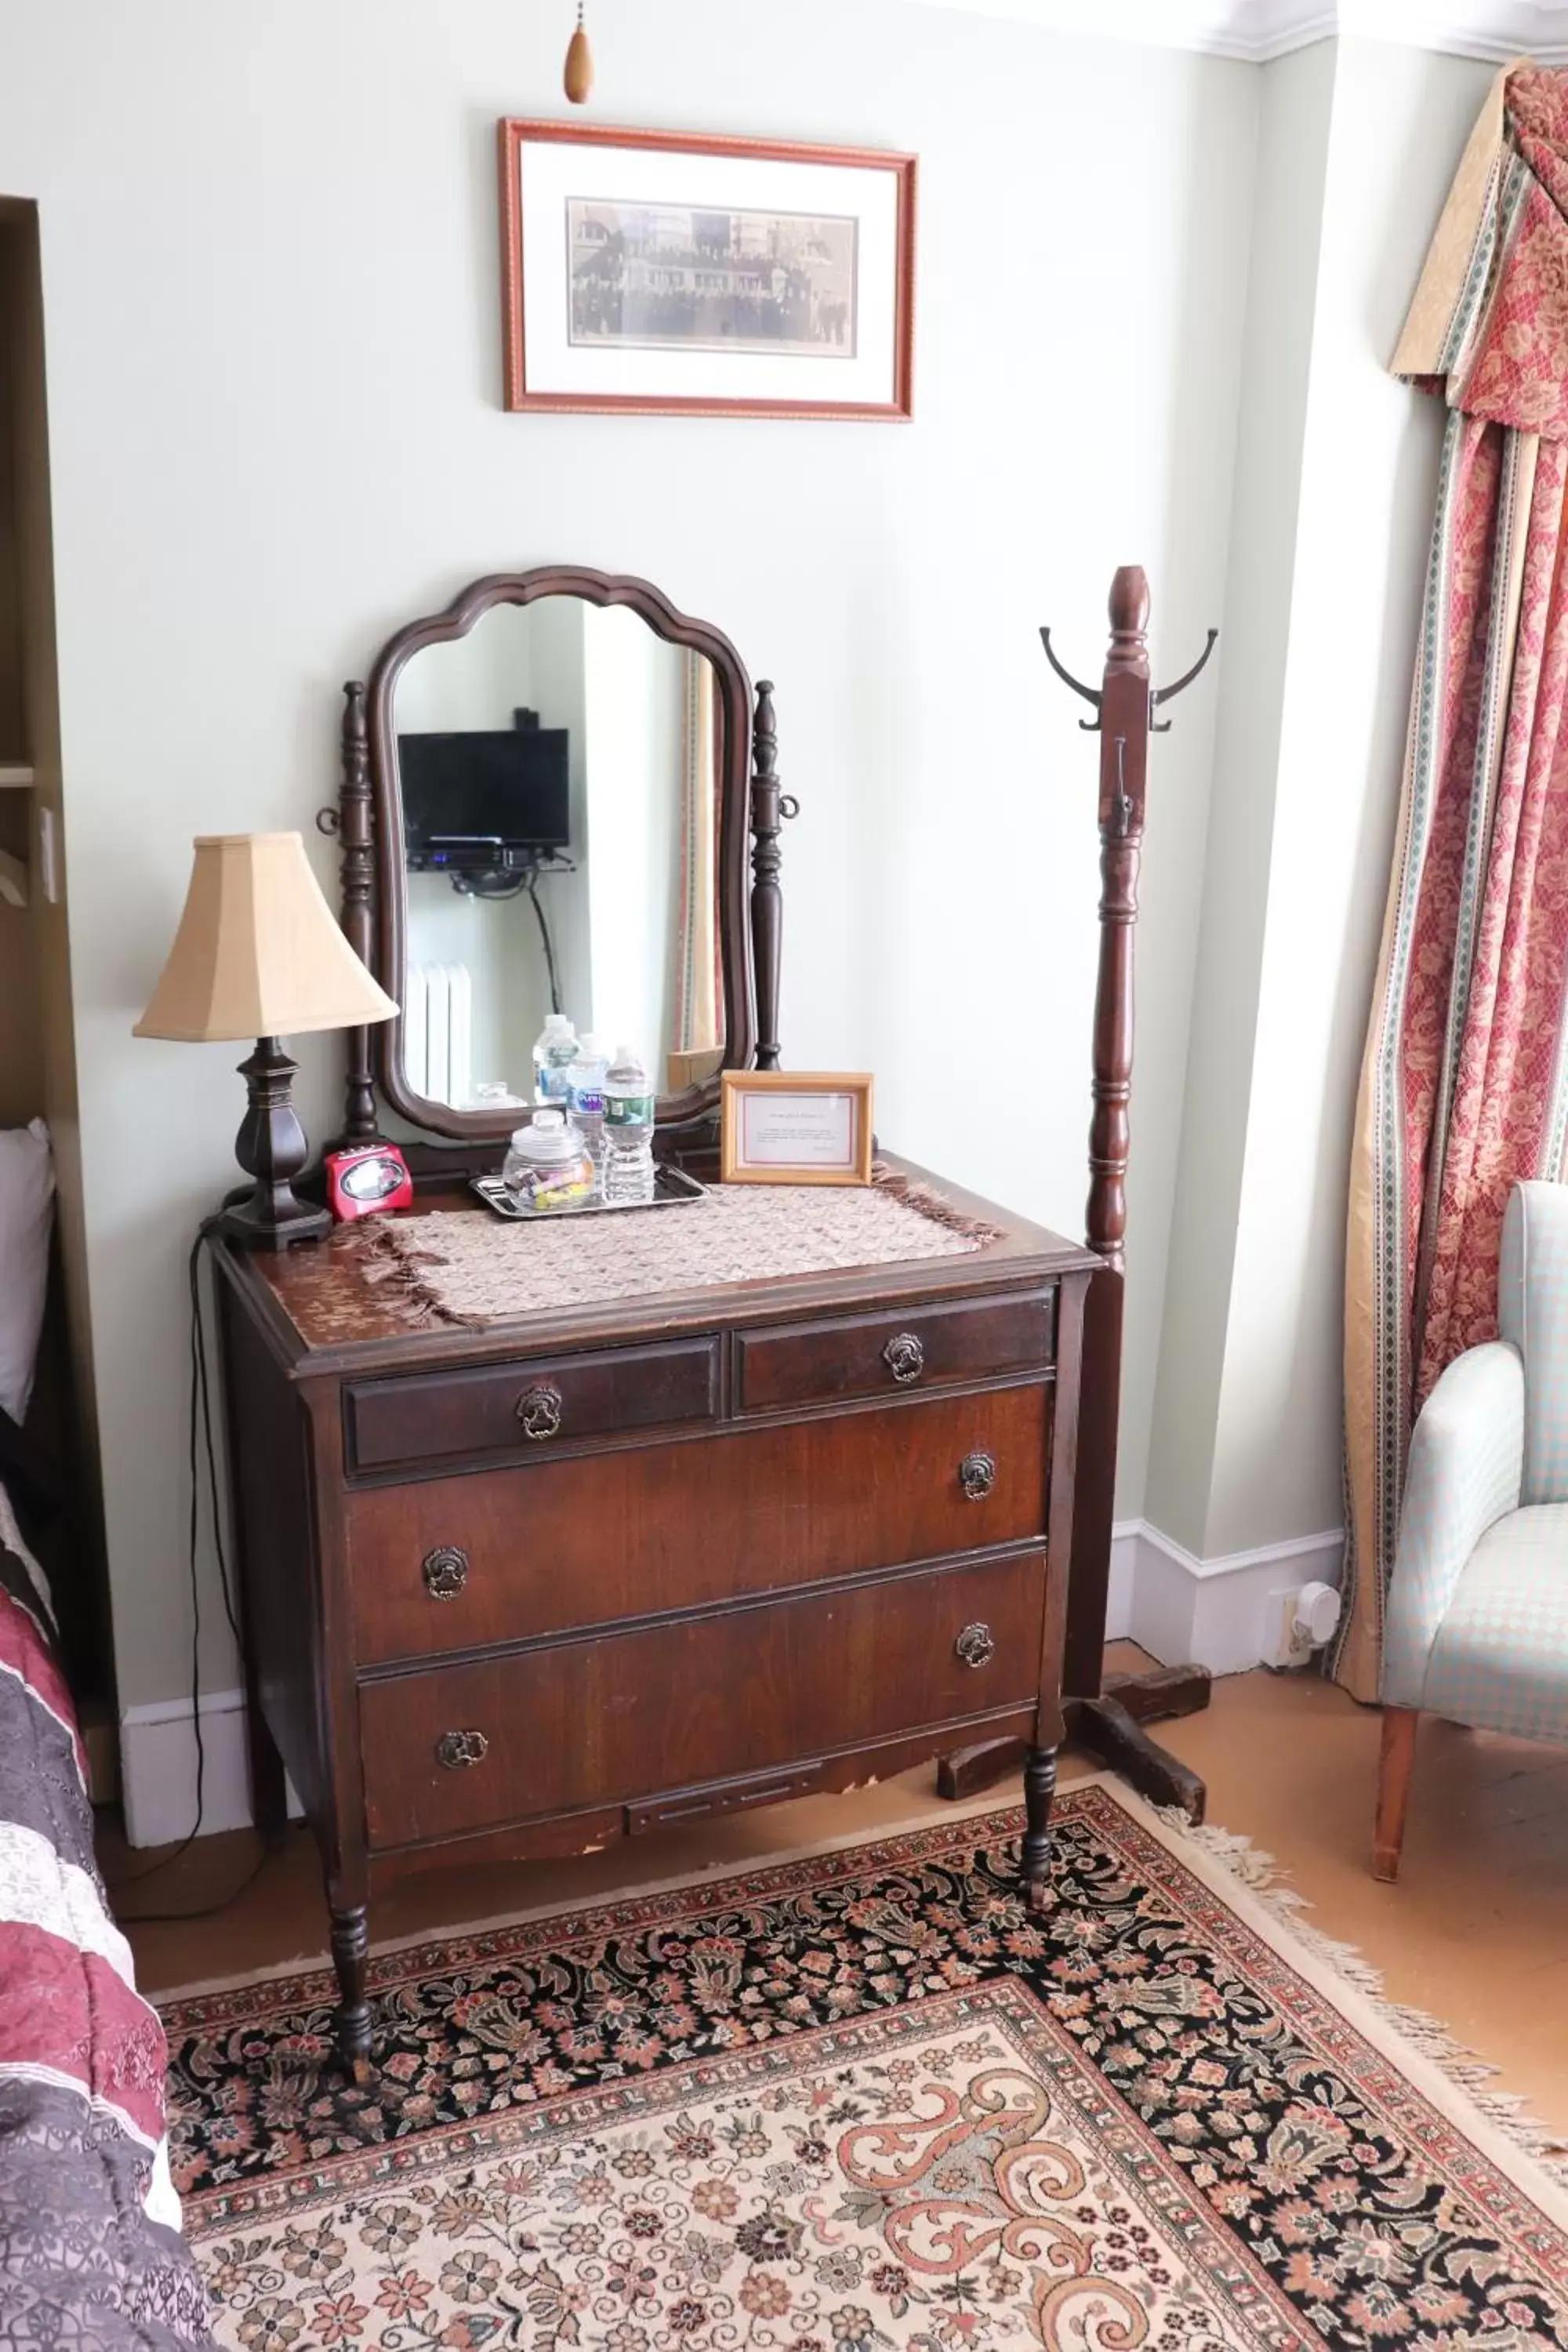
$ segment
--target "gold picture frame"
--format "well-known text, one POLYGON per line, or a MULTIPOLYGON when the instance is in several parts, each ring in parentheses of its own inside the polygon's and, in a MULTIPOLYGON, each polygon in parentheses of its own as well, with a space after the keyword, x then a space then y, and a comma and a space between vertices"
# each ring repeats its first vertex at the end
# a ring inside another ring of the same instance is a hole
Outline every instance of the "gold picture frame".
POLYGON ((869 1185, 873 1153, 873 1080, 870 1074, 729 1070, 721 1077, 721 1179, 722 1182, 819 1185, 869 1185))

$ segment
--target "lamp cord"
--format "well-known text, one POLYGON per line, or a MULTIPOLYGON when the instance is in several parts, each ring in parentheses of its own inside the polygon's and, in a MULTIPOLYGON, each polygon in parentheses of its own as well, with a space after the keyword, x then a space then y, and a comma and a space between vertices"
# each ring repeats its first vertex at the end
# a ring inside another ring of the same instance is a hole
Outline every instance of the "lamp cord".
MULTIPOLYGON (((195 1819, 191 1829, 172 1851, 147 1867, 111 1883, 110 1895, 147 1880, 178 1862, 201 1834, 205 1807, 206 1757, 201 1707, 201 1601, 198 1559, 202 1484, 199 1472, 199 1448, 205 1444, 214 1540, 225 1612, 244 1670, 247 1654, 233 1593, 224 1533, 212 1423, 209 1369, 201 1306, 200 1272, 202 1248, 220 1220, 215 1213, 200 1223, 187 1261, 190 1319, 187 1465, 189 1480, 188 1569, 192 1618, 191 1708, 196 1756, 195 1819)), ((121 1926, 204 1919, 224 1910, 256 1880, 268 1855, 265 1843, 254 1865, 230 1892, 210 1905, 181 1911, 115 1913, 121 1926)))

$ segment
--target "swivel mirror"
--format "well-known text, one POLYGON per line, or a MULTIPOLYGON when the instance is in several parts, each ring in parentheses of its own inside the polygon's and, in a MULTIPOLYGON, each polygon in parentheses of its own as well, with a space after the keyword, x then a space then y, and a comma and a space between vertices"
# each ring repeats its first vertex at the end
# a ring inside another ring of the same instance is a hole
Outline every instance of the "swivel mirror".
POLYGON ((351 1052, 348 1136, 374 1131, 372 1079, 392 1108, 433 1136, 495 1138, 515 1128, 533 1091, 533 1047, 552 1015, 604 1046, 634 1045, 658 1090, 661 1122, 692 1119, 715 1101, 720 1070, 775 1061, 778 794, 767 688, 753 738, 751 688, 734 646, 714 627, 682 616, 647 583, 555 569, 486 579, 388 642, 365 689, 347 688, 342 804, 345 929, 400 1009, 399 1018, 351 1052), (750 826, 756 880, 748 898, 746 864, 750 826), (753 919, 762 968, 753 974, 753 919))

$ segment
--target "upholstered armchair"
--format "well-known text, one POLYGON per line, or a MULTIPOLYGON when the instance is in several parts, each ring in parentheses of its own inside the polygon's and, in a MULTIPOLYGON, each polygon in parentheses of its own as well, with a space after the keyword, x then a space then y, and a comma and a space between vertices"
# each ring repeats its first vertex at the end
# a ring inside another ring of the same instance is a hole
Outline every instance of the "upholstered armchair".
POLYGON ((1467 1350, 1443 1371, 1419 1416, 1412 1437, 1400 1532, 1387 1605, 1382 1675, 1383 1738, 1373 1870, 1384 1881, 1397 1876, 1419 1713, 1429 1712, 1473 1727, 1549 1740, 1568 1740, 1568 1186, 1532 1181, 1516 1184, 1506 1210, 1499 1277, 1499 1339, 1467 1350))

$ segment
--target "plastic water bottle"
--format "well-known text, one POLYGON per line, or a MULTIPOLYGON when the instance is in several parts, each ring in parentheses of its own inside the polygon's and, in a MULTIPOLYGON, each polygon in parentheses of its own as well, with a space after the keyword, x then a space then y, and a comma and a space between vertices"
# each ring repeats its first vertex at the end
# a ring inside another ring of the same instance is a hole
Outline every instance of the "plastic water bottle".
POLYGON ((561 1106, 566 1102, 566 1074, 578 1055, 578 1042, 571 1020, 564 1013, 551 1013, 532 1050, 535 1104, 561 1106))
POLYGON ((648 1077, 633 1048, 620 1045, 604 1082, 604 1134, 603 1188, 606 1202, 647 1202, 653 1200, 656 1181, 652 1146, 656 1103, 648 1077))
POLYGON ((566 1106, 591 1154, 602 1190, 604 1167, 605 1085, 609 1058, 596 1034, 585 1034, 579 1041, 576 1055, 566 1072, 566 1106))

